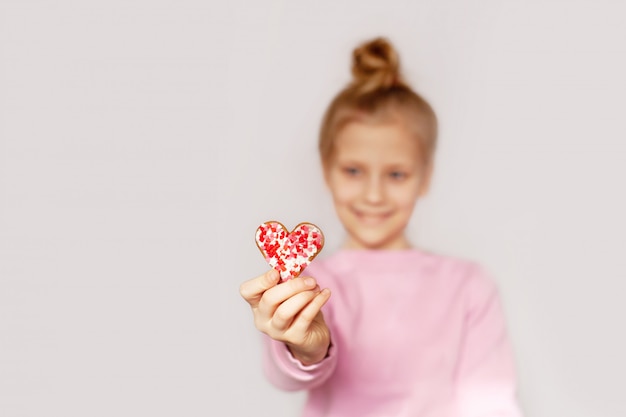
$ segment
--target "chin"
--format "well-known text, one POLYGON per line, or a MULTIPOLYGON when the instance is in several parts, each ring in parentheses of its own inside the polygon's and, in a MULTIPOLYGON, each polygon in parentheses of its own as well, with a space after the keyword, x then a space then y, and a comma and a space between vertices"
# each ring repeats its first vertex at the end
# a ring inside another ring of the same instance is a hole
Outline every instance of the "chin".
POLYGON ((351 238, 355 245, 357 245, 365 249, 378 250, 398 246, 397 243, 403 241, 402 235, 373 235, 360 233, 358 234, 352 234, 351 238))

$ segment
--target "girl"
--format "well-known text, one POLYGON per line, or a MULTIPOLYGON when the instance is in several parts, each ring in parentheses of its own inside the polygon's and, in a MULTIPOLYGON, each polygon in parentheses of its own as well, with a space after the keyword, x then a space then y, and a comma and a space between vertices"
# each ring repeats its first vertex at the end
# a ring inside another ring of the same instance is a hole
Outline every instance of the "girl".
POLYGON ((352 82, 333 99, 325 115, 321 128, 319 146, 325 181, 331 193, 337 214, 347 233, 343 248, 326 259, 316 259, 306 270, 307 275, 277 285, 280 276, 274 269, 241 285, 240 292, 252 309, 256 326, 264 335, 264 370, 271 383, 285 390, 308 390, 309 395, 303 413, 305 417, 330 416, 418 416, 422 417, 521 416, 516 398, 514 364, 497 288, 479 265, 469 261, 426 252, 412 246, 405 233, 416 202, 427 192, 432 174, 437 131, 437 119, 430 105, 405 82, 399 73, 399 59, 391 44, 382 37, 358 46, 353 52, 352 82))

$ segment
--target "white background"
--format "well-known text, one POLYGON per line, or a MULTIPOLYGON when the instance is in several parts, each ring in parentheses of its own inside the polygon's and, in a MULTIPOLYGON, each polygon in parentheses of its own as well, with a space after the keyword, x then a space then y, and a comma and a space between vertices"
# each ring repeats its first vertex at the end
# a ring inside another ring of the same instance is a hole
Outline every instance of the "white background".
POLYGON ((317 130, 324 107, 349 78, 349 56, 354 45, 377 35, 385 35, 398 47, 407 78, 430 101, 440 117, 441 132, 433 192, 419 204, 410 232, 423 248, 476 260, 490 270, 501 288, 519 368, 521 401, 528 417, 616 417, 626 415, 624 388, 626 244, 625 198, 626 4, 616 1, 447 1, 230 2, 179 0, 54 1, 2 0, 0 4, 0 416, 297 416, 304 394, 284 393, 270 386, 261 373, 259 339, 247 307, 237 292, 240 283, 267 270, 252 238, 258 223, 273 218, 293 227, 300 220, 318 223, 326 233, 329 254, 343 235, 321 180, 316 151, 317 130))

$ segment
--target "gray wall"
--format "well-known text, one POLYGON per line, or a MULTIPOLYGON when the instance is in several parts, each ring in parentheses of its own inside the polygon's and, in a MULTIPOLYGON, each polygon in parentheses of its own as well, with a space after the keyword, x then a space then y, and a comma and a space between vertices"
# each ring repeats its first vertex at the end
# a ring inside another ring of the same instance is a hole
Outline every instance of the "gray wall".
POLYGON ((441 119, 441 141, 432 193, 420 203, 410 230, 416 242, 428 249, 478 260, 492 272, 502 291, 520 373, 520 398, 529 417, 626 416, 622 390, 626 345, 623 327, 626 267, 624 98, 626 94, 626 5, 609 1, 424 1, 420 2, 320 1, 312 5, 283 1, 221 4, 203 1, 39 1, 5 0, 0 2, 0 416, 208 416, 227 408, 227 415, 294 416, 304 397, 272 388, 261 375, 259 341, 248 308, 238 294, 239 283, 266 270, 252 236, 258 223, 274 218, 290 226, 306 219, 324 227, 330 254, 343 236, 320 177, 315 144, 320 117, 332 95, 348 80, 349 53, 358 42, 381 33, 398 46, 407 77, 430 100, 441 119))

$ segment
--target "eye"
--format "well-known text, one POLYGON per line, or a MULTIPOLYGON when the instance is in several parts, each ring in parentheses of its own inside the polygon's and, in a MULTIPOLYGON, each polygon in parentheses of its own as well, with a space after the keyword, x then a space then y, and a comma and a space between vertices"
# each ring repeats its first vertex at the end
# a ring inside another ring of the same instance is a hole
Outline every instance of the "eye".
POLYGON ((407 177, 407 173, 402 171, 393 171, 389 174, 392 179, 397 180, 401 180, 406 178, 407 177))
POLYGON ((345 167, 342 169, 345 174, 349 176, 356 176, 360 174, 361 172, 362 171, 358 168, 349 166, 347 167, 345 167))

